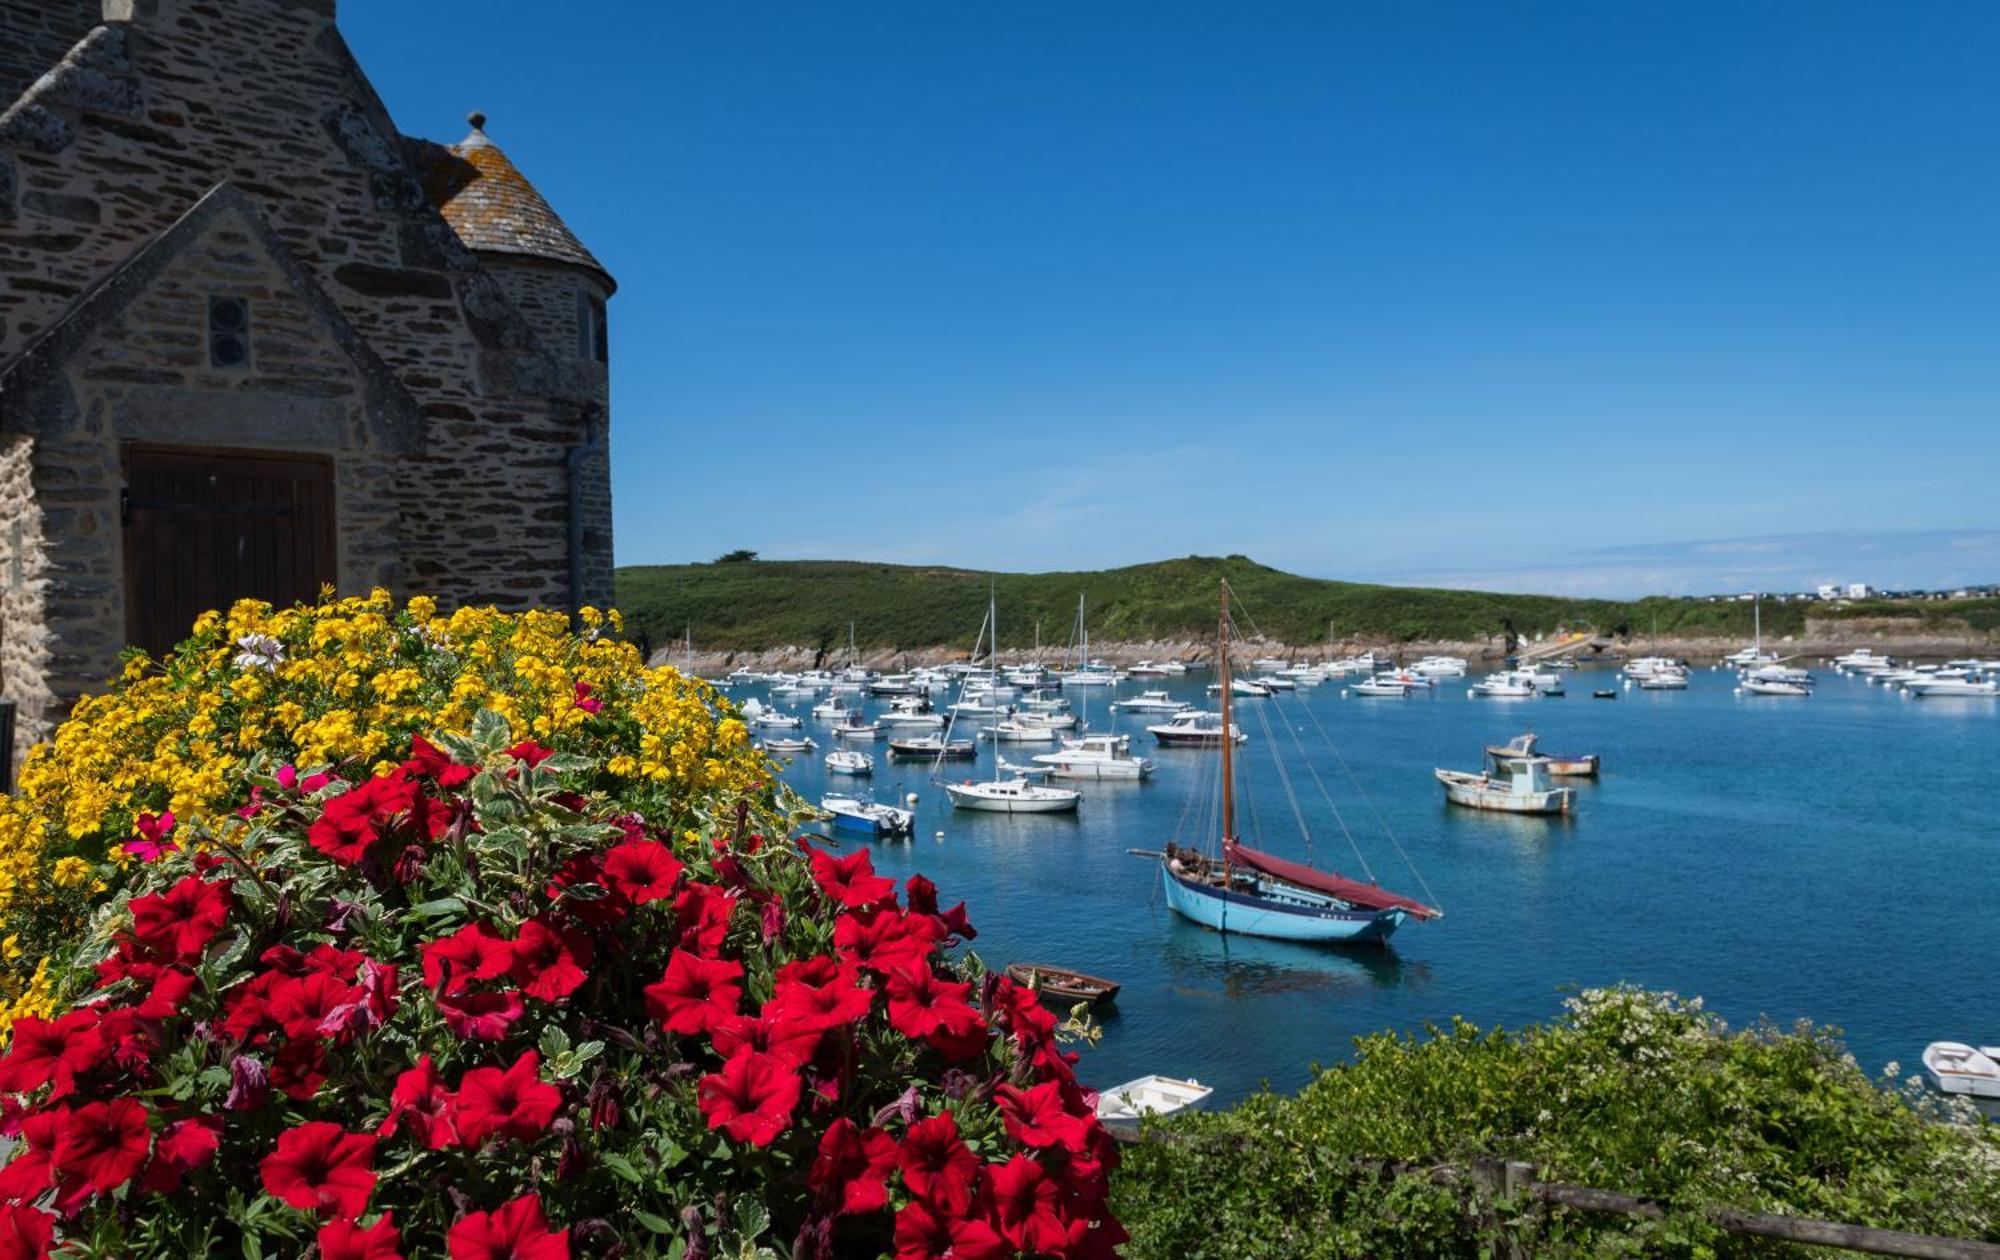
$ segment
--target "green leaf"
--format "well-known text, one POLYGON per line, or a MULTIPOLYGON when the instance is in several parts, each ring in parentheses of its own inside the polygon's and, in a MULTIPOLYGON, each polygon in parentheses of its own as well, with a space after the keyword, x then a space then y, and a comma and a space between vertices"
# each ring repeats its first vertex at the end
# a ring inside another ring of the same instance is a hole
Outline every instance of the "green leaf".
POLYGON ((633 1185, 644 1185, 644 1178, 628 1159, 616 1153, 607 1152, 601 1155, 602 1162, 617 1176, 633 1185))
POLYGON ((551 1024, 544 1028, 539 1043, 541 1053, 545 1059, 554 1059, 565 1054, 570 1049, 571 1043, 567 1034, 559 1025, 551 1024))
POLYGON ((674 1233, 677 1227, 668 1220, 649 1212, 636 1208, 631 1210, 633 1218, 646 1228, 657 1234, 665 1235, 674 1233))
POLYGON ((455 896, 448 896, 419 904, 410 908, 406 913, 406 917, 419 919, 457 915, 466 915, 468 908, 463 900, 455 896))

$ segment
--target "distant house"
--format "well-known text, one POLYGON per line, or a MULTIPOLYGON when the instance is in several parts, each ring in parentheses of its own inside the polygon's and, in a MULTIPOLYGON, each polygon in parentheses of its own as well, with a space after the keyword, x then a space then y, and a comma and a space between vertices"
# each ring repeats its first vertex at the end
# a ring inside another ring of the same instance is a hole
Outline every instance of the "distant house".
POLYGON ((1840 585, 1828 583, 1817 585, 1817 597, 1821 600, 1833 600, 1841 597, 1842 589, 1840 585))
POLYGON ((159 650, 183 636, 197 613, 247 595, 281 602, 378 586, 519 608, 607 601, 611 593, 607 333, 612 277, 487 135, 482 117, 456 146, 402 135, 341 37, 330 0, 0 0, 0 614, 0 693, 21 704, 21 739, 39 739, 75 696, 111 676, 124 643, 159 650))
POLYGON ((1873 594, 1873 589, 1866 583, 1850 583, 1845 586, 1845 597, 1851 599, 1867 599, 1873 594))

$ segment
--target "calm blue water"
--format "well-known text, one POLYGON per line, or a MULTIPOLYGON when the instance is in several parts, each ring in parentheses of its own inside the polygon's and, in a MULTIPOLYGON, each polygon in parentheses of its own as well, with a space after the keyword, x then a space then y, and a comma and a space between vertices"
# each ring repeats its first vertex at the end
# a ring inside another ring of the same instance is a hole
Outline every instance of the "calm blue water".
MULTIPOLYGON (((1084 1051, 1084 1079, 1102 1087, 1151 1071, 1198 1078, 1217 1087, 1219 1101, 1308 1080, 1310 1064, 1345 1058, 1356 1034, 1465 1016, 1484 1025, 1549 1019, 1568 988, 1625 981, 1702 996, 1729 1021, 1810 1019, 1844 1028, 1850 1047, 1871 1071, 1894 1059, 1911 1066, 1929 1040, 2000 1041, 2000 818, 2000 704, 1992 700, 1912 700, 1824 671, 1810 700, 1736 696, 1731 674, 1699 669, 1688 692, 1621 691, 1615 703, 1589 697, 1617 680, 1602 667, 1568 675, 1568 697, 1521 701, 1469 700, 1464 679, 1407 700, 1343 697, 1338 683, 1238 705, 1247 771, 1245 842, 1350 874, 1364 873, 1335 816, 1385 886, 1432 900, 1447 910, 1442 922, 1405 924, 1390 949, 1347 952, 1213 934, 1167 911, 1154 864, 1125 853, 1175 839, 1213 849, 1207 825, 1179 830, 1194 787, 1215 780, 1215 752, 1158 748, 1142 729, 1155 715, 1110 716, 1105 688, 1071 694, 1096 729, 1127 730, 1159 770, 1143 785, 1087 783, 1077 816, 1010 817, 952 810, 925 765, 893 765, 878 742, 873 790, 881 801, 921 793, 915 842, 876 844, 876 868, 897 878, 918 870, 935 879, 947 904, 964 897, 980 935, 973 947, 993 966, 1017 960, 1062 963, 1124 983, 1099 1048, 1084 1051), (1570 820, 1512 818, 1446 806, 1433 767, 1479 768, 1482 747, 1532 728, 1546 751, 1603 755, 1602 779, 1578 781, 1578 809, 1570 820), (1270 753, 1281 746, 1313 843, 1302 840, 1270 753)), ((797 760, 785 778, 814 802, 827 783, 819 757, 835 745, 822 723, 806 720, 820 754, 797 760)), ((1201 705, 1205 674, 1172 682, 1134 679, 1116 693, 1163 687, 1201 705)), ((946 766, 949 778, 991 777, 993 750, 982 741, 979 761, 946 766)), ((1019 763, 1046 747, 1007 745, 1004 756, 1019 763)))

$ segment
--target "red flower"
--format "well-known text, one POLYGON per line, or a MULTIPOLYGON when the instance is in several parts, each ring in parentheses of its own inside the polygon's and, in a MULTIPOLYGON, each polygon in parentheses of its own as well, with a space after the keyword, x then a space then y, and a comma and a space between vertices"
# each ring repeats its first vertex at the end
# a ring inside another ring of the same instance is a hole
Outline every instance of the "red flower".
POLYGON ((431 779, 441 790, 461 786, 474 776, 474 768, 454 762, 449 755, 419 735, 413 737, 411 758, 403 763, 402 769, 414 777, 431 779))
POLYGON ((599 713, 603 707, 603 702, 594 698, 592 684, 578 680, 573 687, 573 702, 575 707, 591 714, 599 713))
POLYGON ((275 1055, 268 1075, 269 1083, 297 1101, 307 1101, 314 1097, 327 1079, 326 1048, 324 1040, 290 1041, 275 1055))
POLYGON ((394 1137, 406 1122, 412 1136, 431 1150, 444 1149, 456 1143, 459 1138, 452 1095, 446 1090, 430 1056, 421 1056, 417 1065, 401 1073, 392 1094, 390 1112, 378 1129, 379 1136, 394 1137))
POLYGON ((180 846, 169 838, 177 825, 172 811, 163 811, 159 816, 144 812, 134 819, 134 830, 139 838, 126 842, 123 849, 143 862, 150 863, 167 854, 178 850, 180 846))
POLYGON ((49 1213, 30 1207, 9 1205, 0 1208, 0 1260, 43 1260, 52 1249, 55 1217, 49 1213))
POLYGON ((711 1031, 711 1040, 716 1053, 726 1060, 746 1050, 771 1054, 794 1065, 804 1064, 811 1059, 820 1039, 820 1028, 814 1024, 795 1020, 767 1005, 759 1016, 741 1015, 717 1021, 711 1031))
POLYGON ((893 900, 895 886, 894 881, 874 874, 871 853, 863 848, 845 857, 836 858, 830 854, 807 845, 813 877, 823 892, 836 903, 852 909, 865 909, 893 900))
POLYGON ((436 1005, 449 1029, 456 1035, 472 1040, 492 1041, 505 1037, 508 1031, 524 1014, 525 1005, 519 992, 510 990, 502 993, 483 992, 436 999, 436 1005))
POLYGON ((940 1212, 923 1201, 912 1201, 896 1214, 894 1234, 895 1260, 1000 1260, 1014 1254, 984 1220, 963 1218, 940 1212))
POLYGON ((150 987, 137 1006, 130 1009, 136 1018, 152 1021, 163 1020, 179 1013, 185 1000, 192 992, 197 981, 190 972, 174 968, 162 968, 154 976, 150 987))
POLYGON ((4 1060, 0 1060, 0 1092, 27 1093, 53 1082, 52 1101, 73 1093, 75 1077, 100 1065, 109 1052, 96 1011, 85 1009, 71 1012, 52 1022, 31 1016, 22 1017, 12 1026, 12 1045, 4 1060))
POLYGON ((492 1212, 470 1213, 451 1226, 447 1238, 450 1260, 569 1260, 568 1229, 551 1233, 538 1196, 532 1194, 513 1200, 492 1212))
POLYGON ((519 742, 505 751, 505 755, 522 762, 531 769, 538 766, 552 756, 554 752, 532 740, 519 742))
POLYGON ((800 1095, 800 1079, 793 1066, 771 1055, 747 1051, 727 1061, 721 1071, 701 1078, 697 1087, 699 1103, 710 1129, 723 1129, 731 1140, 765 1147, 789 1126, 800 1095))
POLYGON ((142 946, 177 963, 191 964, 199 960, 206 947, 226 921, 230 900, 226 886, 209 883, 196 876, 187 876, 165 893, 134 898, 130 904, 134 922, 131 934, 142 946))
POLYGON ((725 940, 737 902, 735 897, 714 886, 700 883, 688 885, 676 898, 675 909, 681 929, 679 947, 709 957, 717 954, 725 940))
POLYGON ((580 853, 570 858, 551 879, 545 891, 552 900, 563 900, 566 913, 594 927, 606 927, 621 921, 632 909, 631 901, 612 884, 604 874, 601 856, 580 853), (575 894, 574 890, 594 885, 596 890, 587 896, 575 894))
POLYGON ((132 1098, 119 1098, 107 1103, 94 1103, 63 1114, 57 1129, 51 1161, 52 1173, 59 1179, 75 1178, 89 1191, 104 1194, 123 1185, 139 1172, 149 1154, 150 1136, 147 1108, 132 1098))
POLYGON ((908 1038, 925 1040, 952 1058, 967 1058, 984 1048, 986 1033, 984 1021, 968 1003, 971 984, 942 980, 924 963, 913 965, 899 967, 888 975, 885 987, 891 1024, 908 1038))
POLYGON ((507 974, 514 962, 514 950, 510 942, 492 935, 477 924, 468 924, 449 936, 427 942, 422 947, 422 967, 426 985, 435 990, 442 984, 445 995, 461 993, 474 981, 494 979, 507 974))
POLYGON ((318 1120, 293 1127, 280 1135, 275 1150, 261 1161, 262 1184, 269 1193, 295 1209, 324 1211, 331 1215, 351 1218, 362 1214, 377 1180, 371 1164, 376 1143, 375 1137, 345 1132, 339 1125, 318 1120))
POLYGON ((961 1139, 953 1114, 945 1112, 910 1125, 899 1150, 899 1160, 905 1186, 914 1194, 935 1205, 950 1217, 964 1216, 970 1209, 976 1193, 981 1160, 961 1139))
POLYGON ((52 1167, 54 1148, 64 1114, 53 1109, 28 1115, 22 1122, 20 1140, 13 1153, 13 1157, 0 1172, 0 1199, 24 1202, 36 1199, 54 1183, 52 1167))
POLYGON ((977 933, 968 920, 965 902, 961 901, 949 911, 939 912, 936 885, 920 874, 913 874, 905 883, 907 905, 910 913, 936 918, 945 930, 946 935, 968 941, 977 938, 977 933))
POLYGON ((585 969, 592 959, 593 951, 589 938, 542 915, 529 920, 523 924, 513 945, 512 977, 527 995, 551 1003, 562 1000, 582 985, 587 977, 585 969))
POLYGON ((215 1156, 219 1147, 221 1123, 220 1117, 203 1117, 179 1121, 163 1130, 155 1144, 153 1158, 141 1179, 141 1188, 150 1192, 169 1193, 179 1188, 186 1174, 210 1162, 215 1156))
POLYGON ((861 1129, 849 1118, 836 1119, 823 1136, 808 1178, 808 1185, 825 1200, 836 1205, 837 1214, 861 1214, 879 1210, 887 1204, 887 1176, 897 1165, 896 1141, 880 1128, 861 1129))
POLYGON ((372 778, 327 801, 321 817, 308 829, 308 839, 314 847, 341 865, 358 865, 379 842, 401 835, 420 835, 431 839, 442 833, 448 823, 448 811, 422 793, 419 786, 406 769, 400 768, 388 774, 372 778))
POLYGON ((539 1055, 527 1050, 505 1071, 492 1067, 475 1068, 463 1075, 457 1095, 457 1121, 466 1144, 476 1146, 496 1135, 531 1141, 547 1132, 561 1103, 560 1091, 539 1079, 539 1055))
POLYGON ((1060 1188, 1037 1162, 1024 1155, 1016 1155, 1004 1165, 987 1167, 987 1177, 992 1196, 994 1217, 1002 1236, 1020 1250, 1031 1253, 1061 1252, 1068 1243, 1068 1233, 1059 1212, 1060 1188))
POLYGON ((358 1007, 362 997, 360 988, 343 982, 330 972, 314 971, 302 977, 287 979, 273 990, 265 1005, 268 1018, 278 1023, 287 1037, 295 1041, 309 1040, 341 1031, 339 1013, 343 1007, 358 1007))
POLYGON ((936 920, 921 916, 907 916, 889 908, 842 914, 836 922, 834 941, 840 956, 846 961, 879 973, 886 973, 900 966, 924 964, 931 954, 942 930, 936 920))
POLYGON ((1060 1145, 1073 1153, 1085 1150, 1088 1128, 1083 1120, 1066 1111, 1060 1082, 1050 1081, 1026 1090, 1004 1083, 996 1087, 994 1097, 1001 1110, 1008 1135, 1023 1145, 1038 1149, 1060 1145))
POLYGON ((719 1021, 736 1015, 741 994, 742 965, 731 961, 705 959, 678 949, 673 952, 662 979, 644 989, 647 1011, 669 1033, 700 1034, 709 1032, 719 1021))
POLYGON ((636 905, 671 897, 685 865, 674 857, 667 845, 653 840, 631 839, 616 845, 604 855, 603 875, 608 884, 636 905))
POLYGON ((766 1014, 780 1014, 788 1020, 818 1029, 825 1029, 853 1023, 865 1017, 873 1007, 874 991, 858 985, 859 973, 856 969, 835 967, 833 976, 818 983, 786 978, 782 971, 776 982, 773 999, 765 1008, 766 1014))
POLYGON ((317 1239, 321 1260, 402 1260, 400 1234, 394 1223, 393 1213, 386 1213, 371 1227, 363 1231, 353 1220, 335 1220, 318 1230, 317 1239))

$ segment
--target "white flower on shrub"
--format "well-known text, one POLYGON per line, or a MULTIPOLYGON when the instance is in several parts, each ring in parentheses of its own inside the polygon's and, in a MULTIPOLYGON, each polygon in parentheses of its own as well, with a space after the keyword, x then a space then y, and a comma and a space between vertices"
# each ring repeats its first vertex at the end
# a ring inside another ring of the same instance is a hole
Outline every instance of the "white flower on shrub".
POLYGON ((236 644, 241 650, 232 661, 238 669, 246 670, 256 668, 274 672, 284 659, 284 644, 276 638, 263 634, 251 633, 237 639, 236 644))

